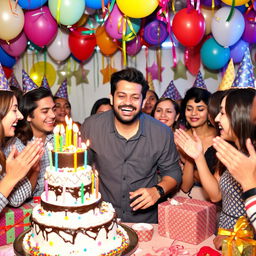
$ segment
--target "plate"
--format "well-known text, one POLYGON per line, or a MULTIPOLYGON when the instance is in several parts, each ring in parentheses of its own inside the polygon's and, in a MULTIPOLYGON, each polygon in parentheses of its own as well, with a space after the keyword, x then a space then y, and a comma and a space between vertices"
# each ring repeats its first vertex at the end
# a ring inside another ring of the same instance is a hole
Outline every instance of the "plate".
MULTIPOLYGON (((128 226, 124 224, 119 224, 127 233, 129 237, 129 245, 126 249, 122 254, 122 256, 128 256, 132 254, 136 249, 138 244, 138 237, 136 233, 133 229, 128 226)), ((16 256, 26 256, 26 254, 24 250, 23 249, 22 243, 25 236, 31 229, 28 229, 19 235, 15 240, 13 245, 16 256)))

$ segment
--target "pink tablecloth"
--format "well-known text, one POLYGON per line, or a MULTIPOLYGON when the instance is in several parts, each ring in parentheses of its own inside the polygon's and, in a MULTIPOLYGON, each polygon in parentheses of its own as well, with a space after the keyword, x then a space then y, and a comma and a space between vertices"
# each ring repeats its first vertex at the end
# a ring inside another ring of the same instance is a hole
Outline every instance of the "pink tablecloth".
MULTIPOLYGON (((153 224, 154 228, 154 233, 151 241, 147 242, 139 242, 136 250, 131 254, 129 255, 134 256, 169 256, 170 254, 168 248, 172 247, 173 250, 177 250, 177 248, 180 248, 180 252, 183 252, 183 254, 172 254, 175 255, 188 255, 192 256, 197 254, 201 247, 206 246, 208 246, 214 249, 213 240, 215 236, 213 235, 203 242, 197 245, 194 245, 186 243, 160 236, 157 229, 158 229, 157 224, 153 224)), ((127 225, 132 227, 132 223, 124 223, 127 225)))

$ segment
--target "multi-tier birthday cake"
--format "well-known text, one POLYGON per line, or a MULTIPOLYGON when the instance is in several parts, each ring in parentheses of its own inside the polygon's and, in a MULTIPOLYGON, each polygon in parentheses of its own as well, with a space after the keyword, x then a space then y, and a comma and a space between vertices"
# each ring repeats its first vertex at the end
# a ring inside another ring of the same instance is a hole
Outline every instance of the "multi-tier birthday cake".
POLYGON ((126 231, 117 223, 115 211, 111 204, 102 201, 98 188, 99 183, 99 179, 97 171, 92 169, 87 163, 87 150, 85 144, 82 143, 73 145, 67 142, 65 146, 58 142, 62 138, 55 133, 55 144, 54 149, 50 151, 50 166, 46 168, 45 177, 45 190, 41 196, 41 203, 34 208, 32 214, 31 219, 32 227, 30 232, 25 235, 23 242, 23 247, 28 255, 56 255, 61 256, 74 255, 78 256, 121 255, 128 245, 129 241, 126 231))

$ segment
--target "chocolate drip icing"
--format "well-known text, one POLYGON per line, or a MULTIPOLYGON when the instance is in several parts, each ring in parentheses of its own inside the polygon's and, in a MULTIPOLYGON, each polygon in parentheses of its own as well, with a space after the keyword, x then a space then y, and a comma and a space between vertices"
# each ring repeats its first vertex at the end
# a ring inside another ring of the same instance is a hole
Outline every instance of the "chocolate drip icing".
POLYGON ((48 241, 48 237, 50 233, 55 233, 66 243, 68 242, 74 245, 76 237, 79 233, 81 233, 95 240, 97 239, 98 234, 101 229, 105 229, 106 234, 106 238, 108 238, 108 234, 113 228, 117 224, 116 220, 116 216, 114 216, 111 220, 103 224, 92 227, 84 228, 71 229, 58 227, 48 226, 44 224, 38 223, 36 220, 32 219, 32 225, 37 235, 41 232, 45 240, 48 241), (72 237, 72 241, 65 239, 65 237, 61 235, 62 232, 72 237), (90 233, 94 233, 94 236, 90 235, 90 233))
MULTIPOLYGON (((58 168, 74 168, 74 153, 66 152, 58 152, 58 168)), ((84 164, 84 152, 77 152, 77 166, 83 166, 84 164)), ((55 159, 54 154, 56 154, 52 151, 53 166, 55 166, 55 159)))
MULTIPOLYGON (((80 192, 80 187, 66 187, 66 193, 70 193, 72 196, 73 197, 77 200, 81 197, 80 192)), ((53 191, 56 195, 56 197, 60 196, 63 192, 63 186, 54 186, 49 184, 48 186, 48 190, 51 191, 53 191)), ((91 194, 91 184, 84 186, 84 191, 85 195, 87 193, 91 194)))
POLYGON ((98 207, 99 209, 101 206, 102 201, 100 198, 100 200, 90 205, 76 206, 63 206, 51 204, 42 200, 41 201, 41 205, 44 210, 49 211, 55 212, 59 212, 63 211, 67 213, 68 212, 82 214, 94 209, 98 207))

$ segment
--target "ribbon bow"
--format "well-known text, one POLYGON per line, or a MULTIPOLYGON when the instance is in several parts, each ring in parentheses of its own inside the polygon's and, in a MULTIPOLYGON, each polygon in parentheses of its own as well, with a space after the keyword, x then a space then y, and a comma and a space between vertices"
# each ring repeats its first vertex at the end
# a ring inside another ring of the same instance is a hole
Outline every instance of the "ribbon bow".
POLYGON ((234 230, 232 231, 221 228, 219 228, 218 233, 219 235, 230 236, 224 240, 228 241, 227 242, 228 250, 228 256, 232 256, 232 246, 233 240, 241 255, 243 251, 245 242, 246 243, 250 243, 252 245, 256 245, 256 241, 252 239, 253 237, 253 231, 246 228, 250 225, 249 224, 247 220, 244 216, 241 216, 237 221, 234 227, 234 230))
POLYGON ((9 230, 14 227, 22 227, 29 226, 32 224, 30 223, 20 223, 23 222, 25 218, 30 216, 30 213, 27 212, 24 216, 19 219, 15 224, 5 226, 1 226, 0 229, 0 235, 4 234, 5 233, 9 230))

